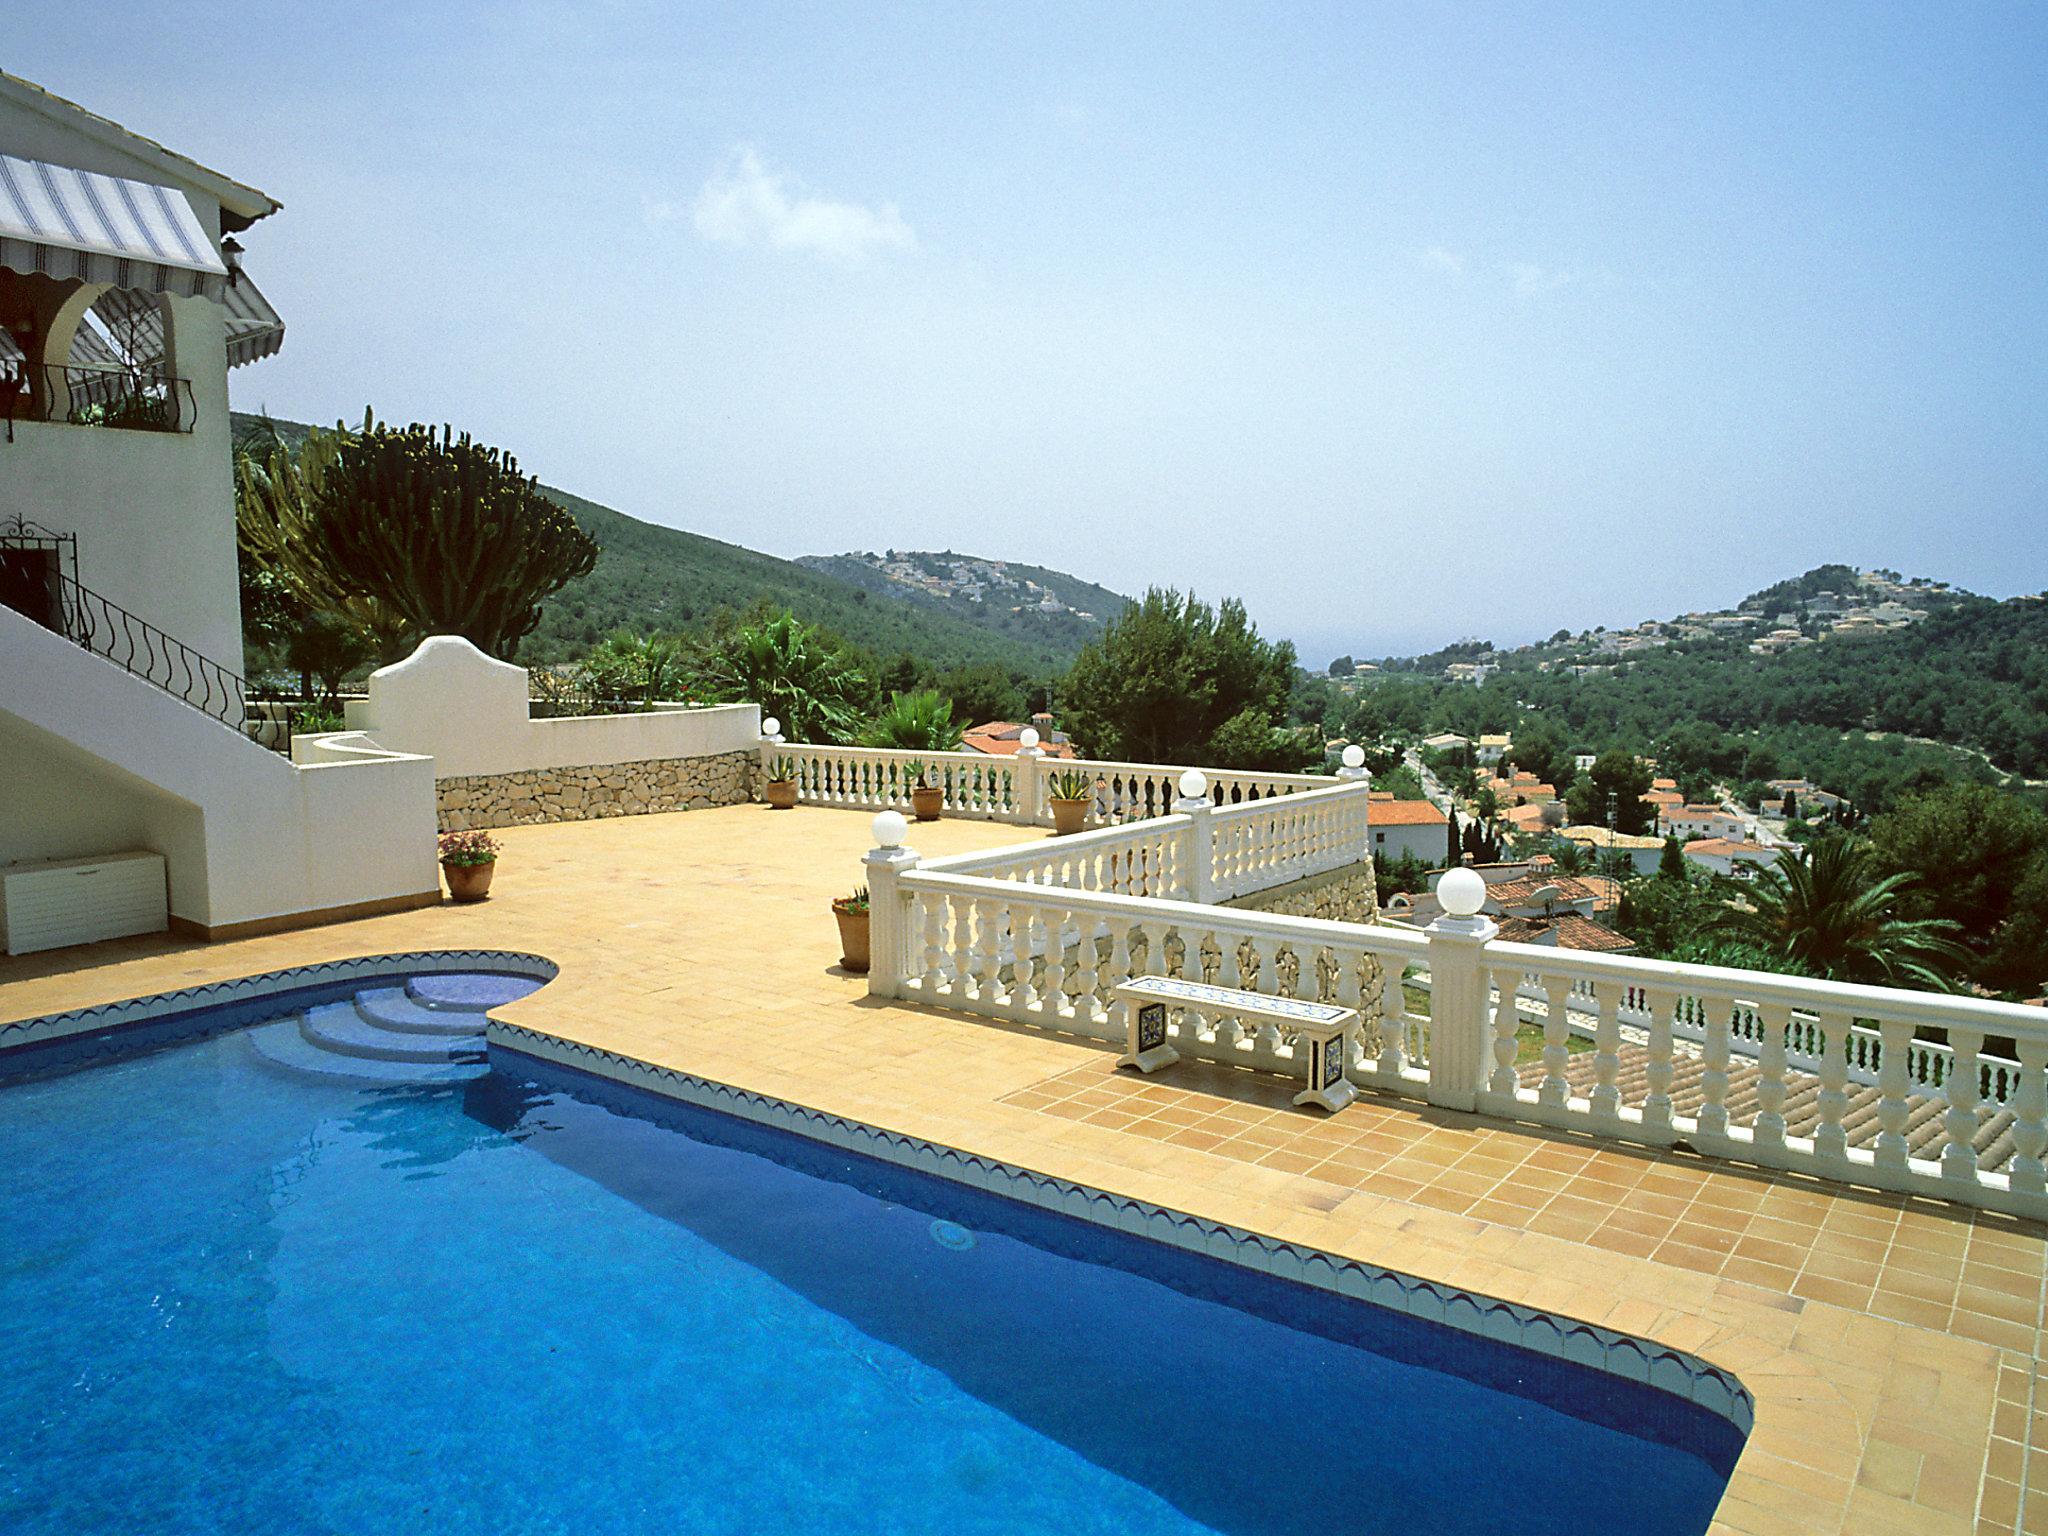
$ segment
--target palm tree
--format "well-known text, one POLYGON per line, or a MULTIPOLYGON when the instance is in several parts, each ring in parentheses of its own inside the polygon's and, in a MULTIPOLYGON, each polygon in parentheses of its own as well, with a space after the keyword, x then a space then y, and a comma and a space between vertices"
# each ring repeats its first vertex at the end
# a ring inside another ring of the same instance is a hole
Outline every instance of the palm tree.
POLYGON ((858 742, 864 746, 926 752, 949 752, 959 748, 963 728, 952 718, 953 702, 933 689, 894 693, 888 706, 860 732, 858 742))
POLYGON ((1741 902, 1721 908, 1710 926, 1710 935, 1802 973, 1839 981, 1946 989, 1969 957, 1952 936, 1960 927, 1948 919, 1918 919, 1901 916, 1902 900, 1913 880, 1909 874, 1883 874, 1866 844, 1840 834, 1815 841, 1802 857, 1784 859, 1742 890, 1741 902))
POLYGON ((845 740, 857 722, 859 710, 869 691, 868 679, 830 636, 784 611, 763 616, 712 637, 700 659, 697 692, 709 702, 757 702, 764 717, 779 718, 789 739, 799 742, 829 743, 845 740))

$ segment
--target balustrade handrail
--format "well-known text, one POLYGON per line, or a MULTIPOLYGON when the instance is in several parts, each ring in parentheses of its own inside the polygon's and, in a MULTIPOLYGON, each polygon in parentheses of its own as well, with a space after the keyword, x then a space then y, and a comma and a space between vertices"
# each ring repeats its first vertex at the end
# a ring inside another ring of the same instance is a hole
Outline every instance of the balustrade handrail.
POLYGON ((1192 826, 1192 818, 1183 813, 1107 825, 1070 834, 1052 842, 1042 840, 946 856, 920 863, 921 871, 1000 879, 1013 878, 1016 871, 1040 868, 1058 859, 1077 859, 1097 850, 1134 846, 1174 834, 1192 826))
POLYGON ((1495 940, 1486 947, 1490 965, 1521 961, 1529 971, 1616 983, 1636 990, 1707 996, 1757 1004, 1776 1004, 1810 1013, 1897 1020, 1947 1029, 1965 1029, 2048 1040, 2048 1010, 2016 1003, 1708 965, 1566 951, 1553 947, 1495 940))
MULTIPOLYGON (((1310 949, 1334 945, 1405 957, 1410 963, 1426 963, 1432 951, 1428 935, 1378 924, 1360 924, 1204 904, 1171 898, 1131 896, 1112 892, 1034 886, 1031 897, 1039 902, 1054 902, 1071 912, 1140 921, 1160 921, 1226 929, 1246 935, 1299 944, 1310 949)), ((939 869, 934 865, 905 870, 899 877, 900 889, 959 895, 971 899, 1007 898, 1018 892, 1014 883, 939 869)))
POLYGON ((251 686, 236 674, 67 575, 55 576, 59 597, 57 633, 183 703, 207 715, 259 745, 288 754, 289 745, 262 739, 262 731, 250 729, 251 686))

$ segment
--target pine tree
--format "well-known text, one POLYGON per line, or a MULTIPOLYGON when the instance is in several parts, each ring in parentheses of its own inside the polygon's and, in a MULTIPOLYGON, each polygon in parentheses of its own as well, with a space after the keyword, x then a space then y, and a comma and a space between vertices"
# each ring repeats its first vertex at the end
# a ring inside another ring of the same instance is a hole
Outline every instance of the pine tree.
POLYGON ((1684 881, 1687 873, 1683 850, 1678 838, 1674 835, 1666 839, 1657 870, 1657 878, 1684 881))

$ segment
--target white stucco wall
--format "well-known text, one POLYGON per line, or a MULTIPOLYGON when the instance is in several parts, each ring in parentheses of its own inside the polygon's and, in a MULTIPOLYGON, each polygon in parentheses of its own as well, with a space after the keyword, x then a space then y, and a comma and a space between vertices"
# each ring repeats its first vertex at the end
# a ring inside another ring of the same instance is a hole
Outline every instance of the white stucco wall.
POLYGON ((7 743, 26 742, 25 763, 7 769, 40 785, 16 803, 0 801, 0 848, 9 858, 50 857, 142 846, 166 855, 174 916, 211 928, 433 892, 438 888, 433 764, 424 758, 381 754, 305 769, 246 741, 230 728, 7 609, 0 613, 0 716, 7 743), (51 802, 67 792, 83 803, 51 815, 51 802))
MULTIPOLYGON (((243 672, 237 574, 226 356, 222 306, 208 298, 169 299, 169 369, 190 381, 193 432, 146 432, 35 421, 16 422, 13 443, 0 443, 0 517, 18 515, 77 538, 79 582, 233 672, 243 672)), ((164 170, 0 98, 0 142, 13 154, 169 185, 164 170)), ((196 188, 181 186, 204 231, 217 236, 220 205, 196 188)))
POLYGON ((1448 834, 1446 824, 1424 825, 1407 824, 1391 826, 1371 826, 1369 821, 1369 845, 1374 853, 1389 859, 1399 859, 1403 853, 1408 853, 1432 867, 1442 867, 1446 854, 1448 834))
MULTIPOLYGON (((700 757, 758 748, 760 740, 758 705, 746 704, 656 710, 635 714, 536 720, 529 718, 527 670, 489 657, 461 636, 434 636, 423 642, 412 656, 370 675, 365 701, 348 709, 349 726, 382 749, 431 757, 438 779, 508 774, 533 770, 700 757)), ((302 762, 324 761, 332 737, 296 737, 293 757, 302 762)))

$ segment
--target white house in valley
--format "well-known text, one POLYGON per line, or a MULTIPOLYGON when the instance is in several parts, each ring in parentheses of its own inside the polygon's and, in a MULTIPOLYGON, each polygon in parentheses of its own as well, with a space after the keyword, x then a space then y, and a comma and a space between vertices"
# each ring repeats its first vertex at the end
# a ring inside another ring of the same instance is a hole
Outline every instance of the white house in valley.
POLYGON ((1427 800, 1380 799, 1376 794, 1370 801, 1369 816, 1372 852, 1389 860, 1410 855, 1432 866, 1442 865, 1447 853, 1448 822, 1444 812, 1427 800))
POLYGON ((1746 825, 1744 818, 1712 805, 1691 804, 1659 807, 1657 830, 1663 836, 1688 840, 1704 838, 1740 839, 1745 835, 1746 825))
MULTIPOLYGON (((24 81, 0 73, 0 743, 0 899, 10 931, 24 931, 34 872, 53 864, 90 873, 111 855, 143 854, 120 869, 158 869, 155 894, 137 885, 127 931, 164 926, 214 936, 438 900, 432 763, 423 757, 366 748, 322 766, 300 766, 251 737, 242 655, 227 372, 278 350, 285 327, 240 264, 239 236, 279 209, 275 199, 24 81)), ((63 922, 33 924, 39 943, 96 936, 94 902, 77 900, 63 922)))

